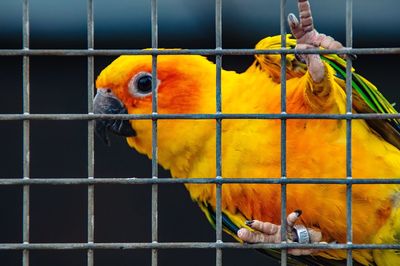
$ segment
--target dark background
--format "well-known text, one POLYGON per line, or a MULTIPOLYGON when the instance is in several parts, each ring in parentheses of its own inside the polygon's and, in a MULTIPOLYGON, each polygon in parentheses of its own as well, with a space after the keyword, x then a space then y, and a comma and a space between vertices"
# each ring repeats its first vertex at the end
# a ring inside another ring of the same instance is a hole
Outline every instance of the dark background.
MULTIPOLYGON (((36 185, 31 187, 31 216, 30 241, 36 243, 87 242, 87 186, 52 186, 36 185)), ((87 123, 83 121, 31 121, 31 178, 87 177, 87 123)), ((95 242, 149 242, 151 238, 151 186, 98 185, 95 189, 95 242)), ((30 63, 31 99, 31 113, 87 113, 87 61, 85 57, 32 57, 30 63)), ((69 49, 86 49, 86 0, 32 0, 30 6, 30 48, 69 49)), ((95 49, 118 48, 145 48, 151 46, 150 1, 130 0, 109 1, 105 0, 95 0, 95 49)), ((159 0, 159 47, 210 48, 215 47, 214 16, 214 0, 159 0)), ((279 0, 225 0, 223 4, 223 48, 251 48, 264 36, 279 34, 279 0)), ((215 241, 215 233, 182 185, 159 185, 159 241, 215 241)), ((399 0, 356 0, 354 4, 354 47, 399 47, 400 35, 399 0)), ((95 143, 95 177, 151 177, 151 161, 130 149, 122 138, 111 137, 112 147, 107 147, 96 138, 95 143)), ((359 72, 377 85, 390 101, 398 101, 398 55, 372 56, 362 55, 353 63, 359 72)), ((22 178, 22 121, 0 121, 0 178, 22 178)), ((22 188, 17 186, 0 186, 0 243, 20 243, 22 239, 22 188)), ((18 57, 0 57, 0 113, 22 113, 22 59, 18 57)), ((0 49, 20 49, 22 45, 22 1, 10 0, 0 0, 0 49)), ((345 33, 345 1, 332 0, 319 1, 312 2, 316 26, 319 31, 333 36, 344 43, 345 33)), ((213 265, 215 260, 215 250, 159 250, 159 265, 213 265)), ((95 251, 95 265, 149 265, 151 253, 146 250, 108 251, 95 251)), ((86 251, 30 251, 31 265, 86 265, 86 251)), ((225 250, 223 254, 224 265, 266 265, 266 258, 253 250, 225 250)), ((225 69, 244 71, 253 59, 249 56, 225 56, 222 61, 225 69)), ((0 251, 0 265, 21 265, 21 251, 0 251)), ((95 76, 112 61, 114 57, 95 57, 95 76)), ((288 0, 288 12, 296 12, 296 1, 288 0)), ((160 170, 160 177, 170 177, 168 172, 160 170)))

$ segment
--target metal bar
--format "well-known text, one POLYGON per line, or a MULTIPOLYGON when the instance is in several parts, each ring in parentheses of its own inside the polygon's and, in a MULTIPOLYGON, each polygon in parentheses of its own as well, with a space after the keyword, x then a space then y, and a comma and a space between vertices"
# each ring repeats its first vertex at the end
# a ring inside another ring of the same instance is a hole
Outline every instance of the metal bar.
POLYGON ((118 185, 125 184, 138 185, 161 184, 250 184, 248 183, 257 184, 329 184, 346 185, 350 184, 361 185, 386 184, 400 184, 400 180, 398 177, 388 178, 355 179, 325 178, 289 178, 285 179, 277 178, 233 178, 225 177, 220 179, 212 178, 182 178, 176 179, 133 178, 107 178, 100 177, 91 179, 83 178, 39 178, 29 179, 7 178, 0 178, 0 186, 29 185, 82 185, 111 184, 118 185))
MULTIPOLYGON (((94 243, 94 221, 95 217, 94 210, 94 185, 90 184, 88 187, 88 202, 87 225, 87 239, 88 243, 94 243)), ((88 140, 87 155, 88 163, 87 168, 88 179, 94 179, 94 121, 89 119, 88 124, 88 140)), ((88 114, 93 114, 94 81, 94 57, 89 55, 87 59, 88 67, 88 73, 87 88, 88 100, 87 102, 88 114)), ((94 5, 93 0, 87 0, 87 42, 88 50, 94 50, 94 5)), ((87 249, 87 266, 94 266, 94 253, 93 249, 87 249)))
MULTIPOLYGON (((347 244, 352 244, 353 237, 352 218, 352 183, 346 185, 346 232, 347 244)), ((352 179, 352 122, 351 118, 346 120, 346 173, 347 179, 352 179)), ((352 61, 349 55, 346 59, 346 114, 352 114, 352 61)), ((351 48, 353 45, 353 4, 352 0, 346 0, 346 47, 351 48)), ((353 261, 352 250, 348 248, 347 253, 347 266, 353 266, 353 261)))
POLYGON ((286 249, 290 248, 303 249, 339 249, 343 250, 348 249, 352 250, 375 249, 400 249, 400 244, 314 244, 301 244, 295 243, 273 244, 260 243, 256 244, 247 244, 232 242, 217 243, 215 242, 185 242, 141 243, 127 243, 122 243, 30 243, 26 244, 14 243, 0 243, 0 250, 85 250, 89 249, 98 250, 119 250, 150 249, 219 249, 286 249))
MULTIPOLYGON (((23 124, 23 180, 29 180, 30 176, 30 121, 24 119, 23 124)), ((29 184, 23 186, 23 244, 28 244, 30 240, 30 188, 29 184)), ((30 63, 29 56, 23 56, 23 74, 22 72, 23 79, 23 114, 29 114, 30 110, 30 63)), ((30 30, 29 21, 29 0, 23 0, 23 50, 29 49, 30 30)), ((23 248, 22 266, 29 266, 29 250, 23 248)))
MULTIPOLYGON (((222 183, 217 183, 216 186, 216 243, 222 243, 222 183)), ((222 153, 221 149, 222 137, 222 119, 216 117, 216 179, 222 179, 222 153)), ((216 50, 222 50, 222 0, 215 0, 215 30, 216 46, 216 50)), ((217 55, 216 58, 216 114, 222 113, 222 106, 221 83, 222 55, 217 55)), ((222 249, 218 248, 216 250, 216 266, 222 266, 222 249)))
POLYGON ((252 49, 223 49, 219 50, 213 49, 200 49, 162 50, 155 49, 147 50, 140 50, 134 49, 130 50, 122 49, 111 49, 107 50, 103 49, 96 49, 92 50, 84 49, 4 49, 0 50, 0 56, 108 56, 131 55, 209 55, 213 56, 220 55, 244 55, 267 54, 349 54, 368 54, 372 55, 393 54, 400 54, 400 47, 392 47, 390 48, 354 48, 350 49, 346 48, 338 50, 336 49, 305 49, 307 50, 299 49, 258 49, 260 50, 252 49))
MULTIPOLYGON (((152 186, 152 202, 151 206, 152 226, 152 243, 158 243, 158 184, 154 183, 152 186)), ((157 180, 158 178, 158 138, 157 140, 158 132, 158 122, 157 118, 152 120, 152 179, 157 180)), ((158 49, 158 15, 157 0, 151 0, 151 31, 152 49, 158 49)), ((157 83, 157 54, 153 54, 152 58, 152 115, 157 114, 158 110, 157 83)), ((151 258, 151 266, 158 266, 158 250, 153 248, 151 258)))
MULTIPOLYGON (((282 183, 281 186, 281 242, 286 244, 287 240, 287 221, 286 223, 287 189, 286 184, 282 183)), ((286 159, 286 119, 281 118, 281 160, 281 178, 282 180, 286 179, 287 174, 286 159)), ((281 71, 280 76, 281 86, 281 114, 286 114, 286 55, 281 53, 281 71)), ((286 4, 286 0, 280 0, 280 23, 281 45, 282 49, 286 49, 286 21, 285 16, 286 4)), ((288 249, 281 249, 281 265, 286 266, 287 264, 288 249)))
POLYGON ((156 120, 165 119, 195 119, 199 120, 203 119, 287 119, 331 119, 335 120, 360 119, 369 120, 378 119, 400 119, 400 114, 387 114, 377 113, 361 114, 357 113, 347 114, 291 114, 284 113, 276 114, 229 114, 225 113, 207 114, 31 114, 25 113, 27 114, 0 114, 0 121, 40 120, 100 120, 98 119, 111 120, 149 120, 158 119, 156 120))

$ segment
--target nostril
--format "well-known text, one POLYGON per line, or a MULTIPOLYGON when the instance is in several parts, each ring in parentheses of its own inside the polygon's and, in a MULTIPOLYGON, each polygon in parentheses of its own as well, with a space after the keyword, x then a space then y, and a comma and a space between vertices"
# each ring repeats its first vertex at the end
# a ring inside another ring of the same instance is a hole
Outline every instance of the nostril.
POLYGON ((106 91, 107 93, 111 93, 111 89, 107 89, 106 91))

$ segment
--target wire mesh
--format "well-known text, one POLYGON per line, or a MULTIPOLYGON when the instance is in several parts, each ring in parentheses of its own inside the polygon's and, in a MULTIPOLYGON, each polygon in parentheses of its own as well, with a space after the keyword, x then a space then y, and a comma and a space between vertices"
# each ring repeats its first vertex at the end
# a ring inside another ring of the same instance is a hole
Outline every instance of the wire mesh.
POLYGON ((187 248, 216 250, 216 266, 222 266, 222 249, 249 249, 272 248, 281 249, 281 265, 287 265, 287 248, 342 249, 347 251, 347 265, 352 265, 352 249, 400 249, 400 244, 353 244, 352 209, 352 184, 400 184, 400 179, 382 178, 352 179, 352 119, 400 119, 400 114, 352 114, 352 60, 347 56, 346 75, 346 114, 286 114, 286 54, 400 54, 400 48, 353 48, 353 0, 346 0, 346 48, 339 50, 328 50, 310 49, 305 51, 286 48, 286 0, 280 0, 280 27, 282 48, 274 50, 234 49, 222 49, 222 0, 215 0, 215 49, 165 50, 158 50, 158 37, 157 0, 151 0, 151 8, 152 50, 128 50, 118 49, 104 50, 94 49, 94 0, 87 0, 87 49, 76 50, 64 49, 57 50, 29 48, 29 0, 23 0, 23 49, 0 49, 0 56, 21 56, 23 61, 23 114, 0 114, 0 121, 12 120, 23 120, 23 179, 0 178, 0 185, 23 185, 23 204, 22 243, 0 243, 0 250, 23 250, 22 265, 29 266, 29 250, 87 250, 87 265, 95 266, 94 251, 104 249, 152 249, 151 265, 158 265, 158 249, 174 249, 187 248), (115 56, 124 54, 133 55, 152 55, 152 78, 157 81, 157 55, 212 55, 216 57, 216 114, 158 114, 156 82, 152 85, 152 115, 117 115, 93 114, 94 78, 94 56, 115 56), (286 188, 287 184, 340 184, 346 187, 346 208, 347 244, 308 244, 288 243, 286 231, 286 188), (222 209, 221 205, 223 184, 247 184, 245 183, 266 184, 281 184, 281 204, 282 244, 255 244, 223 243, 222 238, 222 209), (346 120, 346 179, 322 178, 286 178, 286 123, 287 119, 331 119, 346 120), (257 54, 281 54, 281 114, 224 114, 222 109, 221 80, 222 59, 223 55, 253 55, 257 54), (222 177, 222 123, 223 119, 281 119, 281 178, 237 178, 222 177), (216 119, 216 177, 165 179, 158 179, 157 124, 158 119, 216 119), (94 178, 94 123, 96 119, 123 119, 152 120, 152 178, 94 178), (152 243, 95 243, 94 230, 94 189, 96 184, 121 184, 152 185, 152 243), (200 184, 216 184, 216 241, 208 243, 204 242, 158 242, 158 184, 185 184, 187 183, 200 184), (80 56, 87 57, 88 71, 87 89, 88 95, 87 114, 30 114, 30 103, 29 60, 30 56, 80 56), (30 197, 30 185, 87 185, 88 198, 87 229, 87 243, 30 243, 29 237, 30 197), (88 122, 87 178, 40 178, 30 179, 30 124, 31 120, 84 120, 88 122))

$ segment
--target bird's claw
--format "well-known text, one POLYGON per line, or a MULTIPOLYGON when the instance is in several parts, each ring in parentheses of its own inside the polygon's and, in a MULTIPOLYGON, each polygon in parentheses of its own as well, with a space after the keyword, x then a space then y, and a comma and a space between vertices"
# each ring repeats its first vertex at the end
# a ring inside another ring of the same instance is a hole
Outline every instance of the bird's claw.
MULTIPOLYGON (((250 230, 246 228, 241 228, 237 233, 238 237, 245 242, 250 243, 265 243, 278 244, 282 242, 281 235, 281 227, 282 226, 267 222, 263 222, 256 220, 249 221, 245 221, 247 226, 254 230, 250 230)), ((294 226, 297 220, 301 214, 301 210, 297 210, 287 215, 287 236, 288 242, 294 242, 295 236, 294 226)), ((311 243, 326 243, 324 242, 320 242, 322 238, 322 234, 318 231, 311 228, 307 228, 308 233, 309 237, 311 243)), ((309 255, 320 251, 316 249, 289 249, 288 253, 292 255, 309 255)))
MULTIPOLYGON (((313 49, 321 47, 326 49, 339 50, 344 48, 342 44, 330 36, 318 33, 314 26, 310 5, 308 0, 298 0, 298 6, 300 22, 294 14, 290 13, 288 16, 288 23, 293 36, 297 39, 296 49, 313 49)), ((301 54, 296 57, 301 59, 300 60, 308 65, 311 76, 316 83, 321 82, 325 74, 325 70, 322 62, 319 56, 317 56, 310 54, 301 54)), ((356 55, 350 55, 350 59, 356 59, 356 55)), ((346 58, 346 55, 339 55, 343 58, 346 58)))

